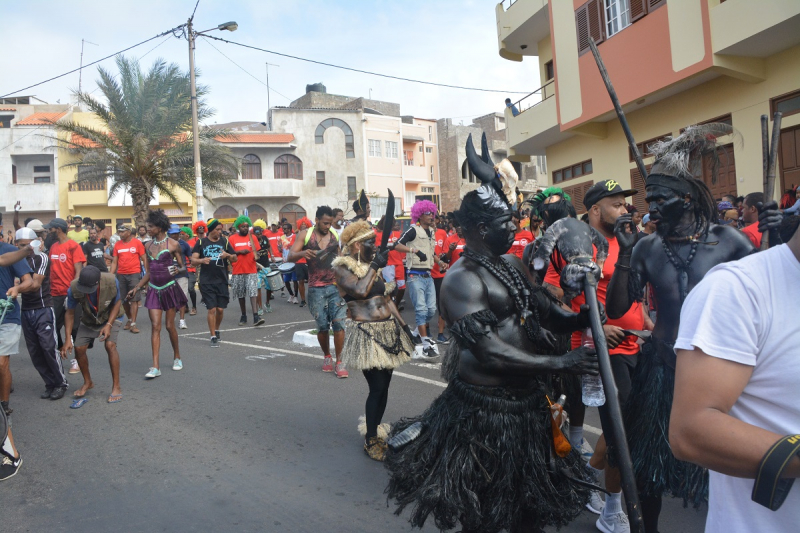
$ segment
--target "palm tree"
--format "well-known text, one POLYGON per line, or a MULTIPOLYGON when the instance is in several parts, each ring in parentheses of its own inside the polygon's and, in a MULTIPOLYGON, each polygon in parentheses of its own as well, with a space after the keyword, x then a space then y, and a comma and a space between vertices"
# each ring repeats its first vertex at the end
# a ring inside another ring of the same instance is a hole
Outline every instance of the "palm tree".
MULTIPOLYGON (((76 158, 64 167, 78 167, 77 183, 104 184, 110 177, 109 197, 121 192, 130 192, 136 225, 144 224, 150 202, 157 191, 177 204, 176 192, 179 188, 193 194, 195 190, 193 146, 191 124, 190 76, 176 65, 158 59, 145 75, 136 60, 118 56, 115 61, 119 71, 119 79, 103 68, 98 68, 100 79, 98 83, 107 104, 84 92, 76 93, 77 100, 100 119, 100 128, 68 120, 54 123, 56 130, 67 134, 58 137, 58 144, 76 158)), ((239 163, 230 150, 213 139, 232 136, 228 131, 206 127, 200 129, 200 150, 204 191, 220 192, 241 191, 237 181, 239 163)), ((202 98, 208 91, 206 86, 198 86, 198 121, 203 122, 214 114, 202 98)))

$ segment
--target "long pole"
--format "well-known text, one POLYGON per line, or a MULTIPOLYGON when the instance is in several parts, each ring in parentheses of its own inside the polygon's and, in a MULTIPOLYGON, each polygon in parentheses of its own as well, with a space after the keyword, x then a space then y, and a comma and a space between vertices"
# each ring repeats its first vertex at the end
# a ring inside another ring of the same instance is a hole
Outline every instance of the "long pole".
MULTIPOLYGON (((773 128, 766 172, 765 180, 764 205, 774 200, 774 195, 776 175, 776 167, 778 155, 778 147, 780 140, 780 133, 782 118, 782 112, 776 111, 773 117, 773 128)), ((765 250, 769 248, 771 242, 775 243, 779 240, 778 229, 772 229, 762 236, 761 246, 760 249, 765 250)))
POLYGON ((266 71, 267 97, 268 108, 267 109, 267 117, 268 131, 272 131, 271 125, 270 106, 271 108, 270 101, 269 74, 269 63, 265 61, 266 71))
POLYGON ((195 70, 194 49, 195 51, 195 35, 193 31, 192 19, 190 18, 187 24, 189 47, 190 80, 191 92, 192 130, 196 193, 196 198, 197 220, 205 220, 204 215, 204 202, 199 140, 197 100, 195 70))
POLYGON ((603 431, 613 435, 617 454, 617 464, 620 471, 622 490, 624 494, 632 533, 639 533, 644 532, 641 511, 627 438, 623 422, 621 408, 618 397, 618 392, 610 362, 610 358, 601 320, 597 295, 597 281, 592 273, 587 273, 584 283, 585 298, 589 308, 590 325, 600 368, 600 373, 611 420, 612 428, 602 427, 603 431))
POLYGON ((597 64, 601 76, 604 82, 624 133, 634 157, 635 162, 642 177, 645 181, 648 175, 641 154, 639 151, 619 101, 608 74, 593 38, 589 39, 590 48, 597 64))

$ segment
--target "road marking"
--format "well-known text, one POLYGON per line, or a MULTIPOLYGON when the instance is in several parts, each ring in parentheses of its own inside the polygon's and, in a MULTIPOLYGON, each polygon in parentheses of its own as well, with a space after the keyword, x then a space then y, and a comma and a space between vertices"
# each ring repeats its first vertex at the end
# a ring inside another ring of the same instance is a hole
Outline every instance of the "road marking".
MULTIPOLYGON (((437 386, 442 388, 446 388, 447 384, 443 382, 414 375, 401 372, 395 371, 393 375, 437 386)), ((297 351, 278 348, 266 347, 274 352, 278 352, 286 354, 297 355, 317 359, 319 359, 320 355, 297 351)), ((227 341, 220 341, 220 346, 227 344, 244 347, 253 348, 260 350, 264 349, 265 347, 257 345, 227 341)), ((583 425, 584 431, 598 436, 602 434, 602 430, 589 425, 583 425)), ((270 356, 247 356, 246 359, 251 360, 266 360, 270 356)), ((273 357, 279 355, 274 353, 273 357)))
MULTIPOLYGON (((275 327, 280 327, 314 322, 314 320, 304 320, 306 321, 301 321, 286 323, 272 324, 259 326, 252 328, 257 330, 275 327)), ((179 335, 179 337, 188 337, 200 335, 209 335, 208 331, 189 333, 179 335)), ((247 331, 242 328, 242 327, 238 328, 234 328, 219 330, 221 332, 247 331)))

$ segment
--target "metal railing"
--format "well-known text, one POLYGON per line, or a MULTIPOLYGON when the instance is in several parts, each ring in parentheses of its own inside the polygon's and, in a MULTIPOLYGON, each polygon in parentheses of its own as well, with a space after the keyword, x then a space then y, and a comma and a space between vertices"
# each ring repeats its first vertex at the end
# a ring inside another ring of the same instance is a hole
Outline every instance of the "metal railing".
POLYGON ((554 78, 542 86, 513 104, 521 114, 553 96, 555 93, 554 78))
POLYGON ((506 11, 518 0, 502 0, 501 4, 502 3, 504 7, 505 12, 506 11))
POLYGON ((84 191, 102 191, 106 189, 106 183, 104 182, 100 183, 84 181, 79 182, 73 182, 69 184, 69 191, 73 192, 84 191))

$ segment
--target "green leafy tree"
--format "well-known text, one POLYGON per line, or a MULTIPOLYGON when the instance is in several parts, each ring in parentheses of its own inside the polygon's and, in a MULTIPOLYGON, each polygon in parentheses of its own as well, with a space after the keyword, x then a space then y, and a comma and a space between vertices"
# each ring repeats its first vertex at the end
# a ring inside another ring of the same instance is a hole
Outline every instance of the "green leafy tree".
MULTIPOLYGON (((143 73, 137 60, 118 56, 115 61, 119 72, 118 78, 103 68, 98 69, 100 77, 98 84, 107 104, 87 93, 75 93, 79 102, 100 120, 99 128, 69 120, 54 123, 56 130, 66 135, 59 135, 58 144, 75 157, 64 167, 78 167, 76 182, 99 185, 111 178, 109 197, 128 191, 132 199, 136 225, 144 224, 150 203, 156 192, 178 204, 176 193, 179 188, 194 195, 195 189, 193 145, 191 125, 190 75, 175 64, 168 64, 161 59, 156 60, 148 72, 143 73)), ((243 190, 237 181, 239 162, 226 147, 213 139, 232 136, 230 132, 203 126, 199 133, 204 192, 230 193, 243 190)), ((208 92, 207 87, 198 85, 198 119, 201 123, 214 115, 214 110, 208 107, 203 98, 208 92)))

